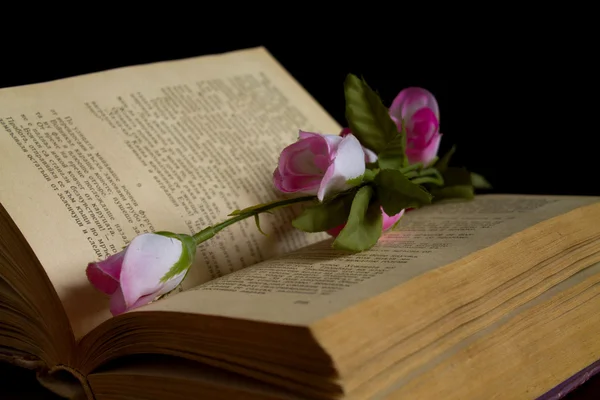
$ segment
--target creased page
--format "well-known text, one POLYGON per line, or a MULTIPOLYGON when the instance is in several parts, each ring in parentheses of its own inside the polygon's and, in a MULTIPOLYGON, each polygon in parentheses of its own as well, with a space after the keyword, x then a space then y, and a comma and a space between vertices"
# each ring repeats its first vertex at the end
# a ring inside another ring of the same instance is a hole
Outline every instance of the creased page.
POLYGON ((583 206, 598 202, 600 198, 493 195, 482 195, 471 201, 442 203, 406 213, 394 231, 386 233, 372 249, 361 253, 349 254, 331 249, 331 239, 212 281, 163 301, 148 305, 139 310, 167 310, 218 315, 288 324, 305 325, 343 310, 353 305, 396 287, 420 275, 458 260, 545 220, 583 206))
MULTIPOLYGON (((41 84, 0 90, 0 200, 22 231, 46 270, 65 307, 78 338, 110 316, 106 297, 95 291, 86 280, 85 269, 88 261, 100 259, 119 251, 137 234, 158 229, 190 234, 225 219, 231 211, 276 199, 271 177, 281 150, 297 139, 299 129, 338 134, 340 127, 263 48, 258 48, 212 56, 124 68, 41 84)), ((309 235, 293 230, 290 224, 291 210, 284 209, 271 215, 261 216, 262 228, 270 236, 264 237, 249 220, 228 228, 200 248, 197 261, 186 281, 186 286, 193 286, 263 260, 323 239, 324 235, 309 235)))

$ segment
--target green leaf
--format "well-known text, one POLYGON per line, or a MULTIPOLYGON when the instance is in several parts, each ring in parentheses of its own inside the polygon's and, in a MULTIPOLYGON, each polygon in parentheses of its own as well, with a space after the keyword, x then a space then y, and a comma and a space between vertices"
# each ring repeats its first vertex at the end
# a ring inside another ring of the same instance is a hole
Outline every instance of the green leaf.
POLYGON ((411 173, 404 175, 408 178, 415 184, 423 184, 428 183, 433 184, 437 186, 444 186, 444 179, 441 173, 435 168, 430 167, 422 170, 416 175, 415 179, 411 179, 413 174, 411 173))
POLYGON ((377 201, 371 202, 374 192, 372 186, 363 186, 357 192, 353 200, 349 216, 345 226, 333 242, 333 247, 340 250, 353 251, 355 252, 367 250, 375 245, 381 236, 383 220, 380 205, 377 201))
POLYGON ((449 162, 456 150, 456 146, 452 146, 452 148, 439 159, 435 164, 435 168, 443 174, 448 167, 449 162))
POLYGON ((443 173, 444 180, 447 187, 459 185, 467 185, 472 186, 471 173, 467 169, 460 167, 448 167, 443 173))
POLYGON ((364 174, 363 177, 363 182, 372 182, 380 171, 381 170, 377 168, 375 169, 366 169, 364 174))
POLYGON ((188 271, 194 260, 196 251, 196 245, 193 237, 185 234, 175 234, 171 232, 160 231, 154 233, 156 234, 165 236, 180 240, 183 247, 181 255, 179 259, 159 281, 163 283, 185 271, 188 271))
POLYGON ((408 161, 405 155, 406 141, 406 136, 398 135, 391 141, 385 147, 378 155, 378 162, 381 169, 401 169, 407 166, 408 161))
POLYGON ((360 185, 363 181, 364 175, 363 175, 353 178, 347 180, 346 183, 348 186, 353 187, 360 185))
POLYGON ((431 184, 437 186, 442 186, 444 185, 444 181, 440 178, 435 176, 424 176, 422 177, 418 177, 410 181, 414 183, 414 184, 419 185, 431 184))
POLYGON ((355 178, 352 178, 346 181, 346 184, 350 186, 351 188, 350 190, 363 183, 373 181, 376 175, 378 174, 379 170, 378 168, 371 168, 373 169, 366 168, 364 173, 360 176, 355 178))
POLYGON ((443 174, 445 187, 432 187, 429 189, 434 197, 434 202, 446 199, 458 198, 463 199, 474 199, 474 189, 471 180, 471 173, 464 168, 452 167, 447 167, 443 174))
POLYGON ((429 168, 430 167, 434 167, 437 162, 438 162, 439 158, 438 156, 434 156, 434 157, 425 167, 429 168))
POLYGON ((322 232, 344 224, 347 221, 354 196, 354 192, 346 195, 336 197, 330 201, 307 207, 301 214, 292 221, 292 225, 298 229, 307 232, 322 232))
POLYGON ((259 214, 255 214, 254 217, 256 226, 260 233, 264 235, 265 236, 269 236, 261 229, 260 222, 259 214))
POLYGON ((415 164, 411 164, 401 169, 401 173, 402 171, 405 175, 410 172, 421 171, 424 167, 422 163, 413 163, 415 164))
POLYGON ((423 168, 423 164, 421 163, 414 163, 416 164, 411 164, 399 170, 409 179, 413 179, 412 178, 420 176, 422 172, 423 168))
POLYGON ((378 154, 386 148, 386 147, 399 133, 396 125, 389 115, 388 108, 385 107, 377 93, 372 90, 365 81, 352 74, 348 74, 344 84, 346 107, 345 115, 349 126, 354 136, 360 141, 362 145, 378 154))
POLYGON ((465 199, 469 199, 469 200, 474 198, 474 190, 473 186, 469 185, 456 185, 445 187, 432 189, 432 193, 434 197, 434 202, 440 201, 446 199, 454 199, 458 198, 465 199))
POLYGON ((478 189, 492 189, 492 185, 481 175, 473 172, 471 172, 471 182, 473 186, 474 187, 478 189))
POLYGON ((392 169, 380 170, 375 180, 377 191, 378 199, 385 212, 390 216, 398 214, 402 209, 409 208, 417 208, 425 204, 431 204, 432 197, 424 188, 410 181, 402 172, 392 169))

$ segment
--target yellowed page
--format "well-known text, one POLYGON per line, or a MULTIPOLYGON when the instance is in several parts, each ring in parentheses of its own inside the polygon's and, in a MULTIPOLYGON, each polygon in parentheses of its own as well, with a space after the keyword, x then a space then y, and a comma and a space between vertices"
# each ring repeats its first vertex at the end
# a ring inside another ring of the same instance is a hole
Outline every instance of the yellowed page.
POLYGON ((331 249, 331 239, 275 259, 269 260, 144 307, 139 310, 167 310, 227 316, 289 324, 307 325, 400 285, 419 275, 451 263, 545 220, 583 206, 598 202, 600 197, 558 197, 495 195, 486 195, 469 202, 450 202, 408 212, 394 231, 384 235, 376 246, 367 252, 355 254, 342 253, 331 249))
MULTIPOLYGON (((515 313, 508 315, 508 319, 481 332, 472 339, 460 344, 407 379, 401 379, 377 395, 369 398, 376 399, 439 399, 492 398, 519 399, 525 398, 536 399, 598 360, 600 356, 600 343, 597 339, 597 331, 600 324, 600 316, 597 311, 600 307, 600 272, 595 265, 544 296, 515 313)), ((363 392, 349 398, 357 400, 367 398, 363 392)), ((562 398, 566 393, 559 393, 556 398, 562 398)))
MULTIPOLYGON (((538 357, 553 358, 548 342, 562 341, 562 352, 568 348, 571 360, 576 359, 575 363, 560 362, 556 366, 564 376, 553 375, 545 366, 542 373, 529 365, 518 369, 527 377, 521 380, 520 385, 513 386, 515 375, 499 379, 497 375, 514 369, 505 363, 499 363, 497 358, 488 358, 485 353, 467 351, 476 343, 482 344, 487 340, 498 343, 495 339, 517 321, 531 321, 542 316, 539 312, 555 304, 568 293, 580 292, 577 288, 590 289, 584 282, 598 282, 600 275, 600 263, 596 263, 577 273, 531 300, 512 310, 491 324, 479 329, 472 335, 456 343, 407 374, 402 372, 410 369, 405 366, 412 358, 428 352, 449 339, 445 338, 417 352, 406 359, 402 359, 354 392, 349 398, 358 400, 366 398, 383 399, 393 393, 395 398, 404 398, 399 394, 393 392, 399 391, 406 395, 405 388, 414 390, 418 383, 425 387, 435 384, 429 389, 447 391, 451 393, 443 396, 439 393, 425 397, 461 398, 460 390, 465 383, 468 389, 472 390, 472 385, 481 386, 488 392, 490 381, 483 383, 481 373, 470 377, 459 368, 461 379, 457 380, 452 379, 439 382, 440 377, 449 371, 455 370, 457 365, 468 365, 463 360, 457 361, 455 357, 468 354, 470 361, 475 353, 478 359, 487 359, 491 365, 482 370, 490 373, 493 382, 505 384, 510 381, 511 390, 522 390, 537 380, 545 380, 546 387, 542 390, 541 394, 598 359, 600 355, 596 355, 588 348, 568 339, 563 333, 570 325, 563 320, 558 322, 563 326, 553 331, 562 333, 549 339, 547 324, 536 325, 527 323, 529 329, 547 336, 533 346, 526 346, 529 352, 540 352, 537 357, 524 357, 524 352, 520 351, 509 363, 522 363, 526 360, 531 361, 536 365, 541 365, 538 357), (441 373, 439 365, 446 365, 447 371, 441 373), (376 392, 382 387, 387 387, 376 396, 370 396, 376 392), (403 378, 394 380, 395 375, 403 378), (432 380, 433 374, 438 377, 432 380), (538 328, 544 326, 543 331, 538 328)), ((519 335, 518 339, 502 337, 502 340, 508 340, 521 349, 523 337, 519 335)), ((581 307, 576 307, 580 316, 587 316, 581 307)), ((519 398, 516 394, 505 398, 519 398)), ((505 348, 506 355, 512 353, 505 348)), ((486 344, 484 347, 493 347, 486 344)))
MULTIPOLYGON (((224 219, 232 210, 275 199, 272 178, 278 155, 284 146, 296 140, 299 129, 338 134, 340 127, 262 47, 219 55, 126 68, 41 84, 0 90, 0 201, 20 228, 42 263, 64 305, 76 336, 80 337, 110 316, 106 297, 93 289, 86 280, 84 271, 88 261, 103 258, 119 250, 138 233, 157 230, 191 233, 224 219)), ((262 217, 262 227, 270 236, 262 236, 250 220, 229 228, 201 247, 196 264, 186 281, 188 288, 265 259, 323 239, 324 235, 308 235, 291 229, 289 209, 262 217)))
POLYGON ((151 356, 137 358, 132 361, 121 363, 115 368, 92 374, 88 378, 94 391, 95 399, 99 400, 112 398, 117 394, 126 398, 136 399, 141 397, 165 399, 174 398, 210 398, 256 400, 306 400, 304 396, 287 391, 244 376, 191 361, 172 357, 159 357, 151 356))
MULTIPOLYGON (((506 383, 506 378, 498 379, 499 374, 507 372, 510 376, 510 369, 506 365, 486 358, 485 353, 477 353, 478 361, 489 361, 489 365, 484 369, 489 379, 484 385, 480 380, 471 378, 465 379, 464 371, 456 371, 456 366, 461 364, 452 357, 458 357, 478 341, 490 337, 499 336, 504 340, 498 333, 506 330, 506 325, 519 321, 523 322, 540 316, 539 307, 544 304, 557 304, 557 300, 576 287, 588 288, 592 285, 583 286, 582 281, 597 282, 600 275, 600 263, 596 263, 574 275, 543 293, 536 298, 510 311, 493 323, 479 330, 474 334, 452 346, 428 362, 408 374, 399 374, 403 377, 392 384, 394 380, 393 376, 408 360, 401 359, 374 379, 370 380, 358 390, 352 391, 348 398, 355 399, 380 399, 397 390, 402 394, 392 398, 410 398, 415 396, 412 390, 434 389, 435 395, 430 393, 422 398, 461 398, 465 393, 459 394, 465 384, 470 391, 477 385, 483 399, 489 391, 487 386, 496 382, 506 383), (439 374, 453 377, 441 383, 437 381, 434 375, 439 374), (386 385, 390 386, 376 396, 371 395, 386 385)), ((226 376, 229 372, 214 370, 202 364, 187 360, 158 357, 156 360, 144 358, 133 363, 122 365, 97 373, 90 374, 88 378, 97 395, 115 385, 116 380, 130 380, 132 376, 145 377, 148 383, 154 379, 165 380, 164 385, 178 388, 183 393, 194 387, 197 392, 207 385, 216 385, 231 386, 230 381, 219 379, 217 373, 226 376), (178 380, 182 383, 174 386, 171 380, 178 380)), ((526 390, 532 383, 542 392, 555 385, 557 381, 568 378, 572 373, 581 369, 598 358, 588 347, 574 345, 569 353, 571 363, 555 363, 562 376, 554 375, 545 369, 541 373, 530 366, 525 366, 522 370, 527 377, 520 380, 520 385, 511 385, 511 391, 526 390), (540 387, 539 381, 548 386, 540 387)), ((551 349, 543 345, 538 355, 549 360, 557 355, 547 353, 551 349)), ((510 357, 509 363, 522 363, 523 357, 510 357)), ((431 346, 420 350, 415 354, 432 352, 431 346)), ((517 340, 512 340, 514 346, 520 347, 522 336, 517 340)), ((562 333, 567 325, 562 325, 555 330, 562 333)), ((585 315, 579 306, 576 310, 581 316, 585 315)), ((128 390, 142 390, 138 387, 132 387, 128 390)), ((570 340, 561 334, 559 339, 570 340)), ((538 366, 537 359, 529 359, 538 366)), ((509 398, 519 398, 516 393, 509 398)), ((545 338, 541 343, 547 343, 549 339, 545 338)), ((561 347, 556 345, 555 350, 560 351, 561 347)), ((536 349, 535 343, 529 349, 536 349)), ((468 353, 469 360, 474 353, 468 353)), ((468 365, 463 359, 462 365, 468 365)), ((528 326, 535 331, 536 327, 528 326)), ((119 389, 124 390, 122 384, 119 389)))

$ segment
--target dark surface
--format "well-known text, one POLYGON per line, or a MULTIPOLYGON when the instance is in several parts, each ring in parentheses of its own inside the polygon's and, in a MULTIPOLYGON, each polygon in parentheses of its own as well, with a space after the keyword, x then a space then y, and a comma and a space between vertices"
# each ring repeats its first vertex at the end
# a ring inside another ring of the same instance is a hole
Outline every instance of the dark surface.
MULTIPOLYGON (((0 388, 0 398, 4 400, 21 400, 25 399, 38 400, 59 400, 60 398, 45 390, 37 381, 33 372, 0 362, 0 383, 2 383, 2 388, 0 388)), ((598 377, 589 381, 564 398, 566 400, 597 400, 600 392, 600 378, 598 377)))
MULTIPOLYGON (((0 32, 3 38, 0 87, 27 84, 122 66, 189 57, 264 44, 284 66, 340 123, 344 125, 343 80, 348 72, 362 74, 388 105, 401 88, 417 85, 429 89, 438 99, 441 112, 442 152, 454 143, 459 147, 454 161, 484 175, 494 186, 494 191, 507 193, 586 194, 600 195, 600 187, 597 183, 597 151, 592 139, 597 136, 595 114, 582 108, 595 101, 580 97, 580 85, 586 90, 586 50, 575 55, 573 50, 563 48, 553 35, 565 35, 565 29, 551 29, 533 37, 520 35, 514 23, 505 26, 493 35, 485 35, 480 29, 472 30, 459 24, 433 32, 436 22, 430 20, 430 15, 419 15, 420 27, 407 28, 406 10, 384 10, 394 21, 389 22, 367 17, 366 5, 359 5, 361 13, 351 17, 339 15, 318 20, 314 9, 302 20, 290 22, 287 10, 283 26, 273 26, 277 17, 267 16, 259 21, 238 10, 240 20, 214 10, 199 13, 185 7, 172 5, 169 9, 162 8, 153 15, 142 15, 139 9, 134 16, 125 16, 123 10, 110 9, 108 16, 99 16, 97 7, 86 10, 73 9, 63 15, 53 15, 37 10, 25 18, 11 10, 3 9, 4 17, 0 32), (469 38, 446 41, 446 37, 457 26, 466 31, 469 38), (508 43, 507 31, 516 43, 508 43), (70 15, 79 12, 80 18, 70 15)), ((0 364, 1 399, 54 399, 42 391, 30 372, 0 364)), ((600 378, 596 377, 568 396, 568 400, 597 399, 600 392, 600 378)))
MULTIPOLYGON (((183 58, 261 45, 266 46, 283 65, 340 123, 344 124, 343 80, 348 72, 364 76, 368 83, 380 93, 385 103, 389 104, 401 89, 410 86, 420 86, 432 91, 439 101, 441 114, 442 152, 456 143, 455 162, 485 175, 499 193, 600 194, 600 186, 592 176, 596 170, 595 121, 586 106, 594 102, 579 93, 581 84, 585 90, 585 64, 577 64, 577 58, 563 49, 544 55, 545 43, 539 40, 533 49, 523 37, 520 44, 497 43, 485 37, 485 46, 475 42, 444 43, 444 35, 434 34, 432 38, 417 33, 404 41, 394 25, 377 24, 376 20, 351 35, 353 26, 340 15, 325 23, 309 19, 275 27, 272 19, 218 25, 205 15, 201 20, 166 23, 161 19, 160 26, 152 26, 157 20, 111 20, 112 30, 99 28, 91 21, 77 30, 44 29, 44 45, 29 41, 24 35, 20 42, 4 43, 5 58, 1 65, 0 87, 37 82, 128 65, 183 58), (563 66, 567 61, 575 73, 563 66)), ((4 24, 0 31, 10 36, 13 31, 4 24)))

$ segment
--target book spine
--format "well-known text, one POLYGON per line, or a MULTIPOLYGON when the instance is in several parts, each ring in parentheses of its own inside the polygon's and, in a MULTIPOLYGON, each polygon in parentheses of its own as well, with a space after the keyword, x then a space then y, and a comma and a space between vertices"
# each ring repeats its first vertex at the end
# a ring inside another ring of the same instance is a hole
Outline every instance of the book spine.
POLYGON ((93 400, 94 397, 87 381, 79 372, 72 368, 66 366, 60 365, 50 368, 42 361, 35 357, 29 355, 0 352, 0 362, 8 363, 17 367, 35 371, 37 380, 43 387, 61 397, 73 400, 93 400))
POLYGON ((580 371, 579 372, 536 399, 537 400, 555 400, 562 399, 570 393, 586 382, 595 375, 600 372, 600 359, 594 363, 580 371))
POLYGON ((58 365, 49 370, 38 370, 37 379, 42 386, 62 397, 73 400, 94 400, 94 396, 87 380, 80 372, 75 369, 65 365, 58 365))
POLYGON ((26 355, 22 353, 18 354, 2 352, 0 350, 0 361, 22 368, 35 371, 38 382, 48 390, 64 398, 75 400, 94 400, 94 396, 86 378, 77 370, 68 366, 60 365, 50 368, 42 361, 33 356, 26 355))

